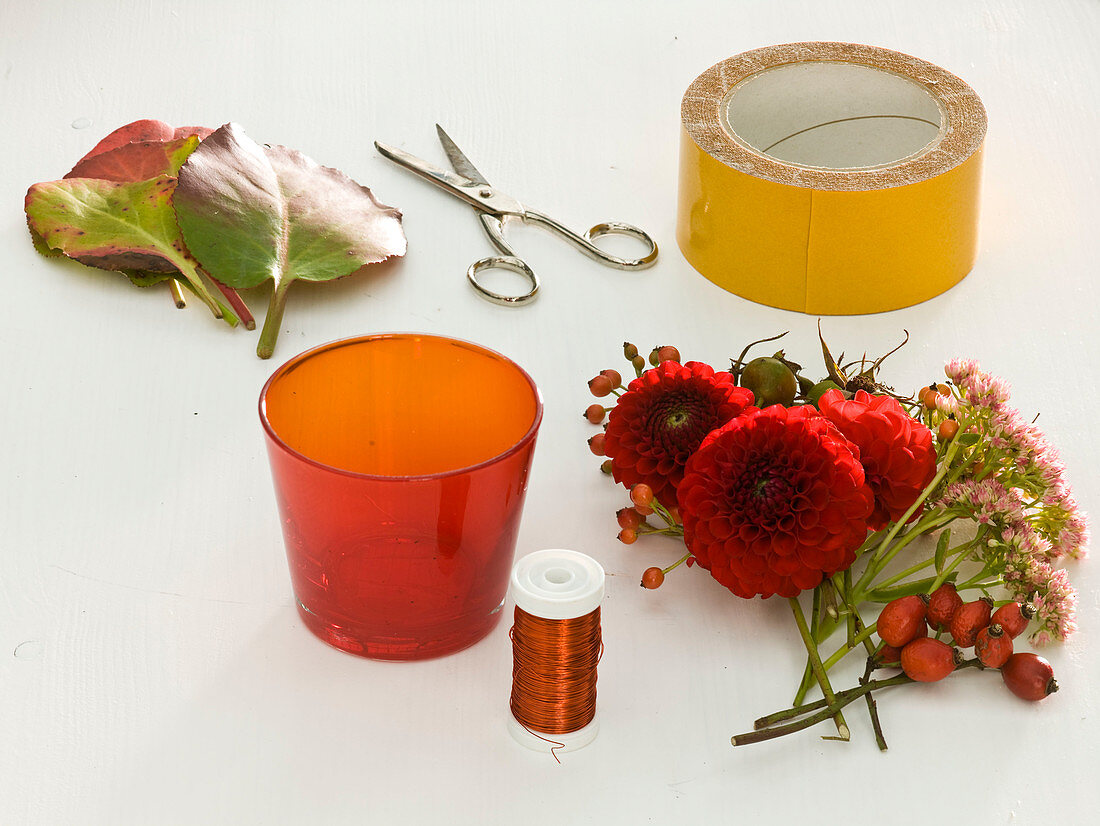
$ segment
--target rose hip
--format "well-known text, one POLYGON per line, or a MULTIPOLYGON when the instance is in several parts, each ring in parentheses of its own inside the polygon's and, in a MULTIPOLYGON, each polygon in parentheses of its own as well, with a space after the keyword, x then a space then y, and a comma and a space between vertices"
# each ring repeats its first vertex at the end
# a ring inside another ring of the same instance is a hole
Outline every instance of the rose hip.
POLYGON ((605 408, 597 402, 587 407, 583 415, 591 424, 599 424, 603 422, 606 414, 605 408))
POLYGON ((604 369, 600 375, 605 376, 612 384, 614 389, 622 386, 622 378, 619 372, 613 369, 604 369))
POLYGON ((605 434, 601 432, 594 435, 587 440, 588 445, 592 453, 597 456, 605 456, 605 434))
POLYGON ((877 631, 880 638, 888 645, 900 648, 916 638, 925 622, 928 597, 924 595, 911 595, 894 599, 882 609, 877 622, 877 631))
POLYGON ((1053 676, 1053 670, 1049 662, 1043 658, 1030 652, 1014 653, 1001 668, 1002 677, 1005 684, 1016 696, 1029 701, 1038 701, 1058 690, 1058 685, 1053 676))
POLYGON ((649 507, 654 498, 653 489, 648 485, 644 483, 638 483, 633 486, 630 491, 630 498, 635 505, 643 508, 649 507))
POLYGON ((589 380, 588 386, 591 393, 597 397, 601 397, 609 395, 614 388, 612 381, 605 375, 601 374, 589 380))
POLYGON ((896 665, 900 664, 901 649, 890 645, 884 645, 879 650, 876 656, 877 661, 883 665, 896 665))
POLYGON ((988 626, 979 631, 974 646, 976 656, 983 665, 990 668, 1001 668, 1013 653, 1012 637, 1005 632, 1000 624, 993 622, 988 626))
POLYGON ((662 569, 655 567, 651 567, 644 571, 640 583, 643 588, 650 589, 655 589, 660 587, 664 580, 665 576, 662 569))
POLYGON ((952 637, 957 645, 964 648, 973 646, 975 642, 979 631, 989 625, 992 612, 992 600, 986 596, 977 600, 964 604, 957 609, 952 618, 949 626, 952 637))
POLYGON ((639 512, 633 508, 622 508, 616 512, 616 518, 620 528, 633 530, 639 527, 645 521, 643 516, 639 512))
POLYGON ((928 624, 937 631, 943 631, 948 627, 955 612, 964 602, 957 592, 955 585, 950 582, 945 582, 931 594, 926 617, 928 624))
POLYGON ((944 642, 928 637, 921 637, 907 644, 901 650, 900 661, 904 673, 913 680, 923 682, 933 682, 943 679, 953 671, 956 665, 955 650, 944 642))
POLYGON ((1026 603, 1022 605, 1016 602, 1010 602, 997 609, 991 617, 991 623, 999 623, 1010 638, 1015 638, 1025 631, 1035 612, 1033 607, 1026 603))

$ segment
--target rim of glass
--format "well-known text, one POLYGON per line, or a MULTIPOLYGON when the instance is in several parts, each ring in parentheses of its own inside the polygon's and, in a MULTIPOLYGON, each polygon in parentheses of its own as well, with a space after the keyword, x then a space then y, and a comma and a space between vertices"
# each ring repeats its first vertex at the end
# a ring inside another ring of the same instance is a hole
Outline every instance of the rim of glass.
POLYGON ((409 332, 391 332, 350 337, 329 342, 309 349, 293 357, 276 369, 264 384, 259 395, 258 412, 263 427, 268 437, 282 450, 317 468, 355 478, 382 481, 410 481, 439 479, 466 473, 494 464, 519 451, 535 438, 543 416, 544 407, 541 392, 531 376, 514 360, 490 348, 466 340, 443 335, 409 332), (521 375, 532 391, 535 403, 535 412, 531 425, 521 438, 504 451, 475 464, 435 473, 416 475, 388 475, 372 474, 345 469, 319 461, 293 448, 278 435, 267 417, 266 404, 268 391, 277 380, 305 361, 323 352, 378 340, 408 338, 431 339, 463 347, 507 363, 521 375))

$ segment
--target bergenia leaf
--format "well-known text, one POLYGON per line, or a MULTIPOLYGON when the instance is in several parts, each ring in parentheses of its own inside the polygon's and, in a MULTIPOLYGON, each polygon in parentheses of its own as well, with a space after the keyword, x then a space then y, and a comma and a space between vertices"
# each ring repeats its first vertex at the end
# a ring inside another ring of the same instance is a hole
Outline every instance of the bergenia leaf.
MULTIPOLYGON (((68 178, 83 177, 126 182, 145 180, 164 174, 175 176, 187 158, 199 144, 201 134, 194 134, 165 140, 135 140, 117 147, 96 152, 85 157, 64 177, 68 178)), ((133 124, 116 131, 120 137, 128 133, 135 134, 195 132, 207 135, 213 130, 195 127, 184 127, 176 130, 158 121, 138 121, 139 126, 153 124, 134 131, 133 124)), ((235 290, 215 281, 214 283, 249 330, 254 329, 255 323, 250 310, 235 290)), ((160 280, 152 273, 124 271, 136 286, 147 286, 160 280)), ((176 300, 177 306, 182 306, 182 296, 177 294, 176 300)))
POLYGON ((234 124, 227 124, 206 137, 180 170, 174 201, 176 215, 187 247, 213 277, 233 288, 251 288, 271 278, 275 284, 257 351, 261 358, 270 358, 278 334, 289 286, 296 280, 325 281, 348 275, 362 266, 405 254, 407 246, 399 210, 380 204, 369 191, 337 170, 322 167, 301 153, 279 146, 262 148, 234 124))
POLYGON ((122 182, 141 181, 165 174, 174 176, 199 143, 197 135, 168 141, 138 141, 125 144, 116 148, 85 157, 64 178, 92 178, 122 182))
POLYGON ((173 176, 164 175, 144 181, 123 183, 86 178, 75 178, 32 185, 27 194, 25 205, 29 226, 49 247, 83 263, 102 268, 121 271, 174 272, 178 270, 217 317, 225 317, 232 325, 237 322, 235 315, 208 291, 198 272, 198 264, 185 247, 170 203, 177 181, 173 176))
POLYGON ((213 131, 208 128, 191 126, 183 127, 173 127, 159 120, 143 119, 125 125, 113 131, 105 137, 82 158, 81 163, 101 153, 110 151, 135 141, 153 141, 164 142, 176 140, 194 135, 202 140, 213 131))
MULTIPOLYGON (((132 182, 150 179, 165 174, 174 176, 189 154, 198 146, 199 136, 190 136, 166 141, 154 140, 132 142, 104 151, 92 150, 65 178, 84 177, 123 182, 132 182)), ((176 272, 175 268, 158 258, 148 272, 111 266, 105 268, 121 271, 137 286, 144 287, 161 282, 170 277, 167 273, 176 272)), ((35 246, 42 255, 53 256, 64 254, 58 249, 52 248, 31 225, 29 229, 35 246)), ((141 121, 142 124, 158 124, 170 133, 173 129, 157 121, 141 121)), ((94 265, 90 259, 85 264, 94 265)))

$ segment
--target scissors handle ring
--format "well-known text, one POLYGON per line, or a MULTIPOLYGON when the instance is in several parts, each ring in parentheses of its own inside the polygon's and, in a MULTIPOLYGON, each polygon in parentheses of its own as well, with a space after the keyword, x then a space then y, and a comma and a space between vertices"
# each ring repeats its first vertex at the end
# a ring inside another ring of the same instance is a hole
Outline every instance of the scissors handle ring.
POLYGON ((656 243, 644 230, 629 224, 618 222, 608 222, 595 225, 583 235, 575 233, 551 217, 533 210, 525 210, 521 216, 524 221, 538 223, 550 229, 592 258, 608 266, 626 270, 642 269, 651 265, 657 260, 658 250, 656 243), (593 243, 593 239, 612 234, 624 235, 637 239, 648 247, 648 252, 639 259, 625 259, 614 255, 605 251, 593 243))
POLYGON ((621 222, 606 222, 595 225, 586 232, 584 237, 591 243, 601 236, 614 234, 625 235, 635 238, 649 247, 649 252, 641 258, 635 259, 622 259, 607 253, 602 254, 598 259, 610 265, 623 269, 642 269, 652 265, 656 261, 658 254, 658 248, 651 236, 643 230, 633 225, 621 222))
POLYGON ((521 258, 510 256, 491 256, 480 259, 471 264, 467 271, 467 279, 476 291, 487 300, 503 306, 518 306, 529 302, 536 298, 540 287, 540 281, 535 272, 521 258), (509 295, 498 293, 485 287, 479 280, 479 275, 482 271, 495 268, 506 269, 525 277, 531 286, 528 292, 517 295, 509 295))

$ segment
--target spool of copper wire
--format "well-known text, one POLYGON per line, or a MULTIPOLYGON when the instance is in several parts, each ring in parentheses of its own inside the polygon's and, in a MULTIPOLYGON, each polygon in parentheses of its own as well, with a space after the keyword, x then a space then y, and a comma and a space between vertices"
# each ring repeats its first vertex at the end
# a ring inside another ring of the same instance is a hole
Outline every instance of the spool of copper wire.
POLYGON ((524 746, 553 754, 576 750, 590 743, 597 735, 596 698, 597 667, 602 651, 600 608, 604 593, 604 570, 594 559, 572 550, 551 549, 535 552, 517 561, 511 576, 511 593, 516 605, 511 635, 513 647, 513 678, 510 706, 509 731, 524 746))

